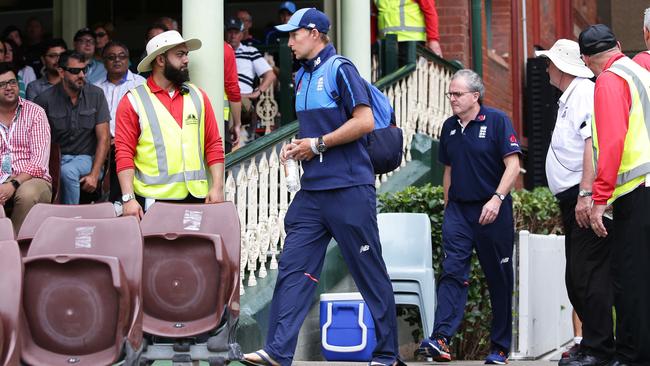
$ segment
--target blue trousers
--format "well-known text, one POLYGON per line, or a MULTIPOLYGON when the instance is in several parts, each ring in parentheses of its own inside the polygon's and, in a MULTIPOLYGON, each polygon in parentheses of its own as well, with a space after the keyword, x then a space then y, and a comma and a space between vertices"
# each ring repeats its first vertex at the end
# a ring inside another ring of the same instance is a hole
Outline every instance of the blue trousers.
POLYGON ((292 202, 285 217, 286 240, 279 264, 279 272, 270 310, 270 324, 264 350, 281 365, 291 365, 300 328, 312 302, 323 264, 327 246, 333 236, 337 242, 348 268, 374 319, 377 345, 373 353, 373 360, 391 365, 398 356, 398 344, 396 314, 393 290, 382 256, 376 217, 376 195, 374 186, 365 185, 324 191, 299 191, 292 202))
POLYGON ((475 249, 486 279, 490 295, 492 311, 491 338, 492 346, 508 352, 510 348, 512 337, 512 308, 513 274, 512 258, 513 253, 514 233, 511 198, 507 197, 502 204, 498 215, 494 222, 483 226, 478 223, 484 203, 462 203, 450 201, 445 209, 442 230, 443 249, 445 254, 437 294, 437 304, 433 336, 441 335, 449 339, 456 333, 462 321, 468 293, 470 264, 473 249, 475 249))
POLYGON ((89 174, 92 168, 93 161, 93 157, 89 155, 62 155, 61 160, 60 187, 62 204, 79 204, 80 196, 80 178, 89 174))

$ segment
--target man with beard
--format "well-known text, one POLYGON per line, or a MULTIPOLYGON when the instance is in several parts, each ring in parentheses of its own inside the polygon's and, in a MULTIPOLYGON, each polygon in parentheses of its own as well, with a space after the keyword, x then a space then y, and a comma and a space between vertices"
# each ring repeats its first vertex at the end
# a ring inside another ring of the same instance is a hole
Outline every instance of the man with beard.
POLYGON ((110 143, 109 123, 110 115, 106 99, 101 89, 86 82, 87 60, 85 56, 75 51, 68 51, 60 55, 59 62, 59 72, 63 81, 43 92, 34 101, 46 110, 52 133, 52 142, 60 146, 61 154, 60 190, 61 194, 61 203, 68 204, 79 204, 80 194, 80 188, 87 192, 96 192, 110 143))
MULTIPOLYGON (((103 90, 105 96, 110 110, 111 120, 109 126, 112 139, 115 135, 115 119, 118 103, 128 91, 142 84, 147 80, 141 76, 133 73, 128 69, 129 57, 129 51, 126 45, 117 41, 111 41, 104 46, 102 55, 107 72, 107 78, 95 84, 103 90)), ((121 199, 121 193, 117 176, 115 163, 115 159, 111 158, 109 171, 110 179, 110 188, 109 201, 114 202, 121 199)), ((111 145, 110 156, 114 157, 115 153, 114 144, 112 140, 111 145)))
POLYGON ((41 77, 28 85, 26 89, 26 99, 33 101, 41 93, 61 81, 61 76, 58 69, 58 62, 61 54, 66 51, 67 47, 65 41, 59 38, 58 38, 47 41, 42 55, 41 56, 41 61, 45 68, 44 73, 41 77))
POLYGON ((50 130, 45 113, 41 107, 18 96, 18 86, 17 79, 9 64, 1 62, 0 67, 0 137, 0 153, 1 159, 0 182, 0 205, 4 206, 6 212, 11 207, 11 220, 16 234, 28 212, 35 204, 40 202, 49 203, 51 199, 51 180, 48 170, 48 166, 50 146, 50 130))
POLYGON ((153 71, 145 83, 131 90, 121 100, 117 109, 115 142, 117 171, 122 192, 123 214, 140 217, 154 200, 189 203, 217 203, 224 200, 223 184, 224 176, 224 152, 213 109, 205 92, 189 82, 189 52, 201 48, 201 41, 197 39, 184 40, 178 31, 166 31, 152 38, 146 45, 147 55, 138 65, 138 72, 153 71), (211 177, 212 187, 208 181, 208 173, 211 177))

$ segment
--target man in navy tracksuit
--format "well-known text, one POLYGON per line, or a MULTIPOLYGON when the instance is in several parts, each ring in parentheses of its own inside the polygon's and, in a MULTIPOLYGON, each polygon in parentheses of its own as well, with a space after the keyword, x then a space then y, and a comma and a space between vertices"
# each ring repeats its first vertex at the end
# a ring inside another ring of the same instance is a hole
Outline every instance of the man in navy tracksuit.
POLYGON ((265 347, 261 350, 244 356, 244 363, 259 365, 291 365, 301 325, 309 309, 320 275, 328 243, 333 236, 337 241, 352 276, 374 319, 377 342, 370 365, 391 365, 399 363, 395 304, 391 283, 382 257, 376 218, 376 194, 374 186, 375 176, 366 148, 366 134, 373 130, 374 122, 368 93, 364 81, 352 65, 344 64, 337 68, 328 69, 328 60, 336 53, 327 36, 330 24, 325 14, 313 8, 297 10, 287 24, 275 27, 280 31, 290 32, 289 45, 304 69, 296 83, 296 110, 299 121, 299 138, 283 148, 281 155, 282 161, 290 158, 301 161, 304 173, 301 179, 302 188, 296 195, 285 217, 286 239, 279 265, 279 272, 271 307, 270 324, 265 347), (326 70, 336 70, 336 85, 340 100, 335 102, 326 89, 326 70))
POLYGON ((512 260, 514 236, 511 191, 519 172, 519 156, 521 150, 510 120, 504 112, 481 105, 485 88, 480 76, 470 70, 459 70, 452 78, 447 95, 450 101, 454 115, 445 121, 441 133, 439 151, 439 159, 445 166, 443 178, 444 196, 446 205, 442 230, 444 257, 442 274, 439 281, 434 329, 432 336, 422 341, 419 352, 438 361, 451 361, 449 341, 453 337, 461 323, 468 292, 471 254, 475 248, 488 284, 492 306, 491 351, 485 362, 491 364, 506 364, 512 336, 512 309, 513 273, 512 260))

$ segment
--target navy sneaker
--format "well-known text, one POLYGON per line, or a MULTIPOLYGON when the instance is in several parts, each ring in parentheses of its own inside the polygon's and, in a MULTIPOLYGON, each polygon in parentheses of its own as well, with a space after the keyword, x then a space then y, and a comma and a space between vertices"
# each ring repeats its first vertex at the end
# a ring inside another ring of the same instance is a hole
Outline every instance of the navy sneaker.
POLYGON ((427 357, 431 357, 434 361, 441 362, 447 362, 451 361, 451 352, 446 340, 444 337, 435 337, 432 339, 428 338, 423 340, 415 354, 421 355, 427 357))
POLYGON ((495 350, 493 349, 487 357, 486 356, 485 364, 493 364, 504 365, 508 363, 508 355, 505 351, 495 350))

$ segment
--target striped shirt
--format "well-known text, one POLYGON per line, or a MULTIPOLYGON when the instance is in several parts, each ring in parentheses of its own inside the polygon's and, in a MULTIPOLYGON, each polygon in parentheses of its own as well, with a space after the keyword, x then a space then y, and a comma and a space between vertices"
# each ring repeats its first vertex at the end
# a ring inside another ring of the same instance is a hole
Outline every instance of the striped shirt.
POLYGON ((254 81, 256 77, 260 77, 267 72, 272 69, 268 63, 257 48, 240 44, 240 45, 235 52, 240 91, 243 94, 249 94, 253 92, 254 81))
MULTIPOLYGON (((19 98, 16 114, 9 128, 4 123, 0 123, 0 155, 0 159, 8 154, 11 159, 11 175, 15 176, 21 173, 26 173, 35 178, 41 178, 51 183, 51 178, 49 174, 50 143, 51 139, 49 123, 45 112, 40 106, 23 98, 19 98)), ((3 171, 0 180, 3 182, 10 176, 3 171)))

